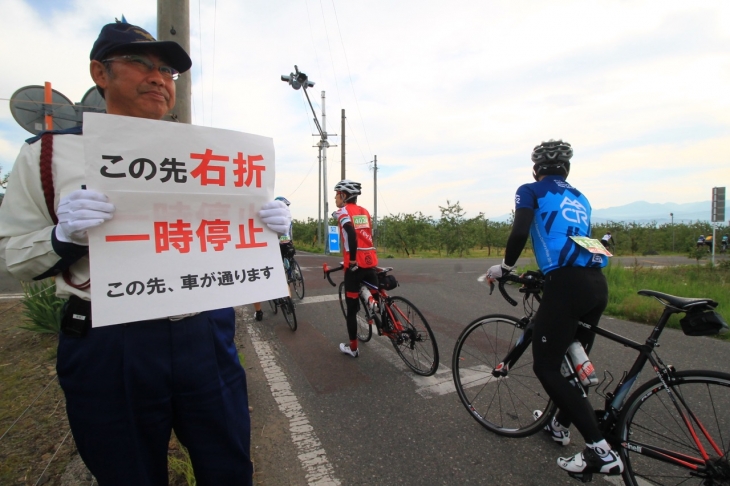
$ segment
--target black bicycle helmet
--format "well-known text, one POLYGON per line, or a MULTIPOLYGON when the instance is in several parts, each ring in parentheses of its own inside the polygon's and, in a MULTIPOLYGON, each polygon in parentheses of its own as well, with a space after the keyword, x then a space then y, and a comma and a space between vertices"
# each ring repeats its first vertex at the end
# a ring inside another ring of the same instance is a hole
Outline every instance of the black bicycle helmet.
POLYGON ((352 180, 344 179, 337 183, 334 188, 335 191, 343 192, 348 194, 351 196, 357 196, 361 194, 361 184, 352 180))
POLYGON ((570 169, 570 160, 573 155, 573 150, 570 144, 561 140, 555 140, 551 139, 547 142, 543 142, 534 148, 531 157, 533 164, 533 175, 536 181, 542 175, 562 175, 566 177, 569 173, 570 169))

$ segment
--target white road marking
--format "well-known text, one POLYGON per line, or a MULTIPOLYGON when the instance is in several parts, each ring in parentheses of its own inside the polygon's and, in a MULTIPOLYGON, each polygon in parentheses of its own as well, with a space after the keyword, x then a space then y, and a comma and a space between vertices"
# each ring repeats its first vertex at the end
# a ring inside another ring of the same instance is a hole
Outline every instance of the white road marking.
POLYGON ((5 295, 0 295, 0 300, 11 299, 21 299, 25 297, 25 295, 23 294, 3 294, 5 295))
POLYGON ((378 336, 374 328, 374 334, 370 342, 358 344, 363 353, 373 351, 389 363, 400 370, 409 377, 416 385, 416 393, 427 399, 436 396, 444 395, 455 391, 450 368, 440 363, 438 370, 434 375, 428 377, 415 374, 411 369, 407 367, 395 350, 387 337, 378 336))
POLYGON ((301 300, 294 299, 296 305, 315 303, 339 300, 339 294, 331 294, 329 295, 322 295, 316 296, 306 297, 300 301, 301 300))
MULTIPOLYGON (((454 386, 450 368, 441 363, 438 370, 433 376, 427 377, 418 375, 408 368, 397 353, 388 339, 381 336, 377 336, 377 331, 373 328, 374 336, 368 343, 360 343, 359 345, 363 351, 373 350, 380 356, 395 367, 399 369, 413 380, 417 387, 416 392, 425 398, 430 398, 455 392, 456 391, 454 386)), ((323 302, 339 300, 339 294, 325 295, 306 297, 301 301, 297 301, 297 305, 323 302)))
POLYGON ((306 475, 308 485, 338 485, 342 483, 335 477, 333 467, 328 460, 324 449, 312 427, 289 383, 285 374, 276 362, 276 358, 269 344, 262 339, 254 326, 249 322, 247 326, 251 340, 260 362, 273 396, 277 403, 281 412, 290 420, 290 432, 292 441, 297 449, 298 457, 306 475))

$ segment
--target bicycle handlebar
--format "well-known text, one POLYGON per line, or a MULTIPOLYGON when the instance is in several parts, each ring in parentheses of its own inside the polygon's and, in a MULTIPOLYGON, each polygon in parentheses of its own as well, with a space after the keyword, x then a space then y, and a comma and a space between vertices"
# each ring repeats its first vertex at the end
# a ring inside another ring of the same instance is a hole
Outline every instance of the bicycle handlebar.
POLYGON ((332 286, 336 286, 336 284, 331 280, 330 273, 332 272, 339 271, 344 269, 344 265, 340 265, 336 267, 332 268, 331 268, 326 264, 328 263, 324 263, 323 268, 324 278, 326 278, 332 286))
MULTIPOLYGON (((529 289, 536 289, 542 286, 543 281, 535 272, 527 272, 526 274, 519 276, 512 273, 505 275, 498 279, 498 289, 505 300, 513 306, 517 306, 517 302, 506 292, 505 285, 508 282, 513 282, 521 284, 529 289)), ((489 294, 491 295, 494 289, 494 282, 489 282, 490 290, 489 294)))

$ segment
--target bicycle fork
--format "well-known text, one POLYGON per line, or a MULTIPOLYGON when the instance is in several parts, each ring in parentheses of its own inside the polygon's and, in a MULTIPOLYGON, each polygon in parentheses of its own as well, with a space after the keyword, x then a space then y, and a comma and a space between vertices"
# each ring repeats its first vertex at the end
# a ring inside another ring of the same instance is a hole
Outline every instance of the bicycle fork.
POLYGON ((532 340, 533 328, 531 321, 525 328, 522 334, 513 348, 508 353, 505 357, 492 371, 492 375, 497 378, 506 376, 508 373, 512 365, 519 359, 530 344, 532 340))

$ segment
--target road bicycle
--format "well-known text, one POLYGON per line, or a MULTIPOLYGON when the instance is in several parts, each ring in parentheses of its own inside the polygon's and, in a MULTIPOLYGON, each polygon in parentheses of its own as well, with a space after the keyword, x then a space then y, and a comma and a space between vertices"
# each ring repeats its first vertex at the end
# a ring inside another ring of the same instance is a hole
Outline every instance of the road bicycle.
MULTIPOLYGON (((623 479, 628 486, 676 484, 730 485, 730 373, 700 370, 677 371, 674 366, 665 364, 656 352, 660 336, 672 314, 687 314, 680 322, 687 335, 714 335, 727 326, 714 310, 718 303, 709 299, 678 297, 651 290, 640 290, 638 294, 655 298, 664 306, 663 313, 643 344, 598 327, 580 324, 597 334, 640 353, 629 370, 624 372, 613 391, 608 389, 615 379, 608 370, 596 388, 596 395, 603 400, 603 406, 595 407, 600 428, 605 438, 619 452, 624 463, 623 479), (656 375, 629 395, 647 361, 656 375)), ((556 406, 547 395, 533 371, 532 353, 529 349, 532 338, 531 318, 537 307, 543 282, 541 273, 529 272, 523 276, 508 275, 499 279, 499 289, 504 298, 514 306, 518 303, 506 293, 504 286, 507 281, 522 284, 523 304, 526 316, 520 318, 497 314, 484 316, 470 323, 459 336, 454 349, 452 368, 455 387, 462 402, 472 417, 485 428, 500 435, 515 438, 528 436, 542 430, 556 412, 556 406), (542 412, 537 420, 533 414, 537 409, 542 412)), ((586 399, 588 390, 573 372, 567 378, 586 399)), ((590 481, 592 474, 572 475, 583 482, 590 481)))
POLYGON ((287 297, 279 298, 273 300, 269 300, 272 312, 277 315, 279 307, 280 308, 285 319, 292 331, 296 331, 298 326, 294 302, 288 295, 287 297))
POLYGON ((298 263, 294 258, 293 252, 292 254, 285 257, 283 259, 288 284, 291 285, 295 293, 300 300, 303 299, 305 290, 303 274, 298 263))
MULTIPOLYGON (((401 296, 389 296, 386 290, 392 290, 397 284, 395 278, 388 274, 393 267, 376 267, 379 285, 376 287, 364 281, 362 287, 367 289, 372 297, 372 305, 360 294, 360 302, 357 318, 357 336, 359 341, 368 342, 372 336, 374 323, 378 335, 388 337, 399 356, 412 371, 423 376, 431 376, 437 371, 439 364, 439 353, 434 334, 422 313, 409 301, 401 296)), ((339 287, 339 299, 343 314, 347 319, 347 308, 345 300, 344 280, 339 287)), ((330 273, 344 269, 343 265, 330 269, 326 263, 323 266, 324 274, 332 286, 337 286, 331 279, 330 273)))

